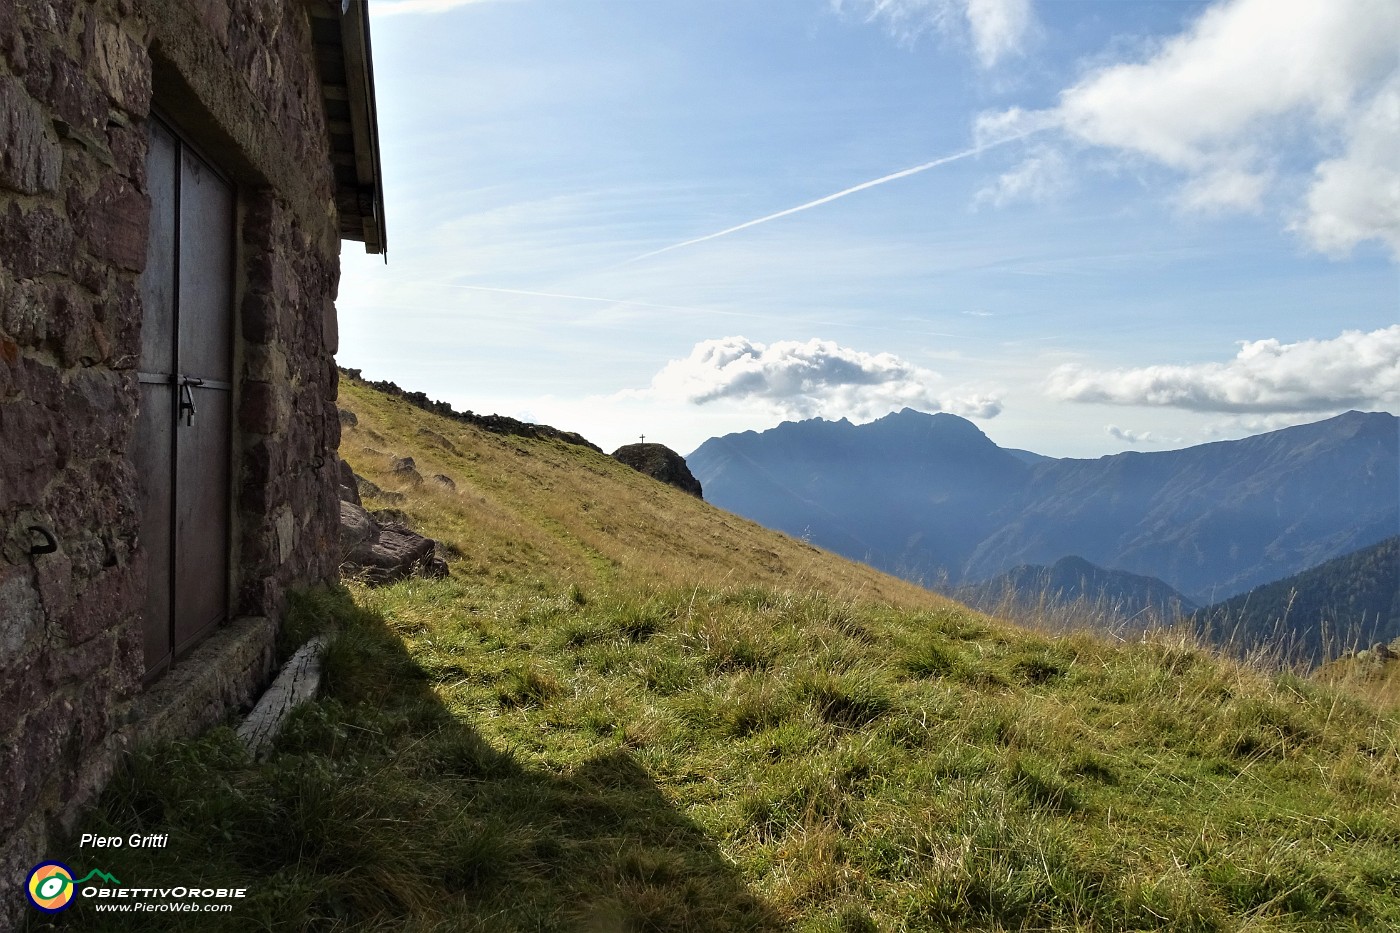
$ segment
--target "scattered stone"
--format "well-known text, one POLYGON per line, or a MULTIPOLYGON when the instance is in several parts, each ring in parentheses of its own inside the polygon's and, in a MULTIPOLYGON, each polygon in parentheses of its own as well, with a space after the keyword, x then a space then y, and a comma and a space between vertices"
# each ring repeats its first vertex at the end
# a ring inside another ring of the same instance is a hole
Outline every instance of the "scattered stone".
POLYGON ((339 422, 346 427, 355 427, 358 423, 358 419, 354 412, 341 408, 338 411, 339 422))
POLYGON ((437 578, 448 575, 447 563, 436 555, 436 542, 412 531, 402 524, 390 522, 382 525, 364 509, 351 503, 342 502, 340 540, 342 555, 340 570, 342 576, 353 577, 373 586, 388 584, 412 575, 437 578))
POLYGON ((443 474, 435 474, 432 478, 434 482, 435 482, 447 489, 456 491, 456 483, 449 477, 443 474))
POLYGON ((1395 657, 1395 654, 1387 644, 1378 642, 1374 644, 1371 650, 1372 654, 1376 657, 1383 660, 1389 660, 1395 657))
POLYGON ((422 477, 416 469, 415 462, 412 457, 395 458, 392 463, 392 472, 398 478, 412 485, 416 486, 422 483, 422 477))
POLYGON ((364 446, 360 449, 363 453, 372 456, 384 456, 381 450, 368 446, 364 446))
POLYGON ((640 443, 623 446, 613 453, 612 457, 636 470, 703 500, 702 485, 690 471, 683 457, 663 445, 654 443, 640 443))
POLYGON ((427 428, 419 428, 417 434, 423 437, 438 446, 454 454, 459 454, 458 449, 449 439, 437 432, 427 428))
MULTIPOLYGON (((353 473, 358 496, 377 497, 383 497, 383 490, 373 482, 353 473)), ((356 505, 362 504, 357 497, 356 505)))

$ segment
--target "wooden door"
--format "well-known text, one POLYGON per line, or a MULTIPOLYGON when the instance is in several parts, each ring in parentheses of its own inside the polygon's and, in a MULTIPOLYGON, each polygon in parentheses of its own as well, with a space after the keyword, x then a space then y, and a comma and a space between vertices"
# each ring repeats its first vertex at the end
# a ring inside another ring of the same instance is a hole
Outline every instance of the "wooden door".
POLYGON ((152 117, 147 170, 152 207, 147 265, 141 279, 143 310, 142 351, 140 364, 141 404, 134 458, 142 483, 142 536, 148 560, 148 588, 144 633, 147 677, 152 677, 228 617, 228 582, 235 199, 232 186, 167 126, 152 117))

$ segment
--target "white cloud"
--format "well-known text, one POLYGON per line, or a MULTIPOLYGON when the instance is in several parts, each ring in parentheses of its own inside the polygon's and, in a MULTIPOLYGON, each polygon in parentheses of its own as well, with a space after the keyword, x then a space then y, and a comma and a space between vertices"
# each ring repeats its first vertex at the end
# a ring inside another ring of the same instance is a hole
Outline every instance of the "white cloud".
POLYGON ((933 31, 952 36, 966 35, 982 67, 991 68, 1008 56, 1020 53, 1034 23, 1030 0, 832 0, 832 7, 839 11, 851 6, 864 11, 866 23, 879 20, 902 42, 910 43, 926 32, 933 31))
POLYGON ((1392 0, 1222 0, 1206 10, 1186 31, 1161 43, 1146 60, 1101 66, 1061 93, 1057 107, 1040 111, 1010 110, 982 115, 976 127, 983 142, 1050 127, 1058 128, 1074 143, 1107 148, 1164 166, 1186 176, 1182 204, 1197 208, 1253 209, 1261 203, 1286 146, 1301 143, 1316 164, 1303 218, 1294 225, 1319 249, 1341 254, 1366 239, 1380 238, 1400 255, 1400 160, 1393 157, 1400 124, 1400 5, 1392 0), (1324 162, 1318 153, 1343 153, 1324 162))
POLYGON ((933 385, 941 377, 889 353, 870 354, 816 338, 806 341, 779 341, 765 345, 737 335, 697 343, 686 358, 669 362, 657 373, 645 394, 700 405, 722 400, 750 403, 796 418, 831 417, 873 418, 907 406, 926 411, 945 411, 970 417, 992 418, 1001 412, 1001 400, 985 393, 967 392, 953 396, 935 395, 933 385))
POLYGON ((1206 442, 1217 440, 1231 440, 1271 432, 1315 420, 1319 417, 1340 414, 1341 408, 1330 411, 1309 413, 1302 417, 1297 413, 1285 413, 1236 415, 1206 423, 1200 429, 1202 440, 1206 442))
POLYGON ((985 69, 992 67, 1006 55, 1019 52, 1032 22, 1030 0, 967 0, 965 13, 979 61, 985 69))
POLYGON ((1190 178, 1183 187, 1179 201, 1186 209, 1203 212, 1235 210, 1240 211, 1251 211, 1259 209, 1271 180, 1271 174, 1266 172, 1253 172, 1239 168, 1219 167, 1190 178))
POLYGON ((1150 432, 1143 432, 1141 433, 1130 430, 1121 429, 1115 425, 1108 425, 1106 428, 1106 433, 1114 438, 1133 445, 1148 442, 1152 436, 1150 432))
POLYGON ((1063 400, 1127 405, 1164 406, 1202 412, 1250 413, 1329 412, 1351 407, 1370 408, 1392 406, 1400 402, 1400 324, 1370 332, 1346 331, 1331 340, 1309 340, 1286 344, 1274 339, 1241 342, 1238 354, 1228 362, 1191 365, 1162 365, 1095 372, 1072 364, 1059 367, 1050 374, 1047 389, 1050 395, 1063 400))
POLYGON ((1396 74, 1362 111, 1356 115, 1348 129, 1349 142, 1345 154, 1317 165, 1303 218, 1296 225, 1319 250, 1332 254, 1344 254, 1363 240, 1378 239, 1388 243, 1393 252, 1400 257, 1400 73, 1396 74))
POLYGON ((1149 431, 1139 431, 1121 428, 1115 425, 1108 425, 1105 429, 1107 434, 1116 439, 1133 446, 1147 445, 1162 446, 1182 443, 1182 438, 1164 437, 1149 431))
POLYGON ((999 208, 1016 201, 1043 202, 1054 198, 1065 190, 1069 183, 1069 174, 1066 161, 1061 153, 1049 147, 1039 147, 1015 169, 1001 175, 995 184, 980 190, 974 198, 974 203, 990 203, 999 208))

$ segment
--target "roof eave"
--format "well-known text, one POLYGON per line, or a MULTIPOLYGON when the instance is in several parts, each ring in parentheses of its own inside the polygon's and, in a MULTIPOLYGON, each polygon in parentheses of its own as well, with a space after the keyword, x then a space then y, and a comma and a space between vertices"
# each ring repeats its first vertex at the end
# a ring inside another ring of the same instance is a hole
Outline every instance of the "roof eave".
POLYGON ((387 239, 373 72, 368 4, 365 0, 310 0, 308 5, 317 34, 317 58, 328 122, 328 133, 336 174, 336 202, 340 217, 340 234, 343 239, 362 241, 368 254, 386 253, 387 239), (343 119, 331 118, 337 112, 343 119))

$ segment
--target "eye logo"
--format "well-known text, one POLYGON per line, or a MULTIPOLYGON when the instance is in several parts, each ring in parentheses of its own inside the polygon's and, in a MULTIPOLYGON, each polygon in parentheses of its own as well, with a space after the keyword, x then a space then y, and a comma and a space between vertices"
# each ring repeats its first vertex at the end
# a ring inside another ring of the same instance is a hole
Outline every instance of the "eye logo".
POLYGON ((58 862, 44 862, 34 867, 29 874, 26 888, 29 900, 36 909, 49 913, 57 913, 69 907, 74 897, 75 888, 72 871, 68 866, 58 862))

